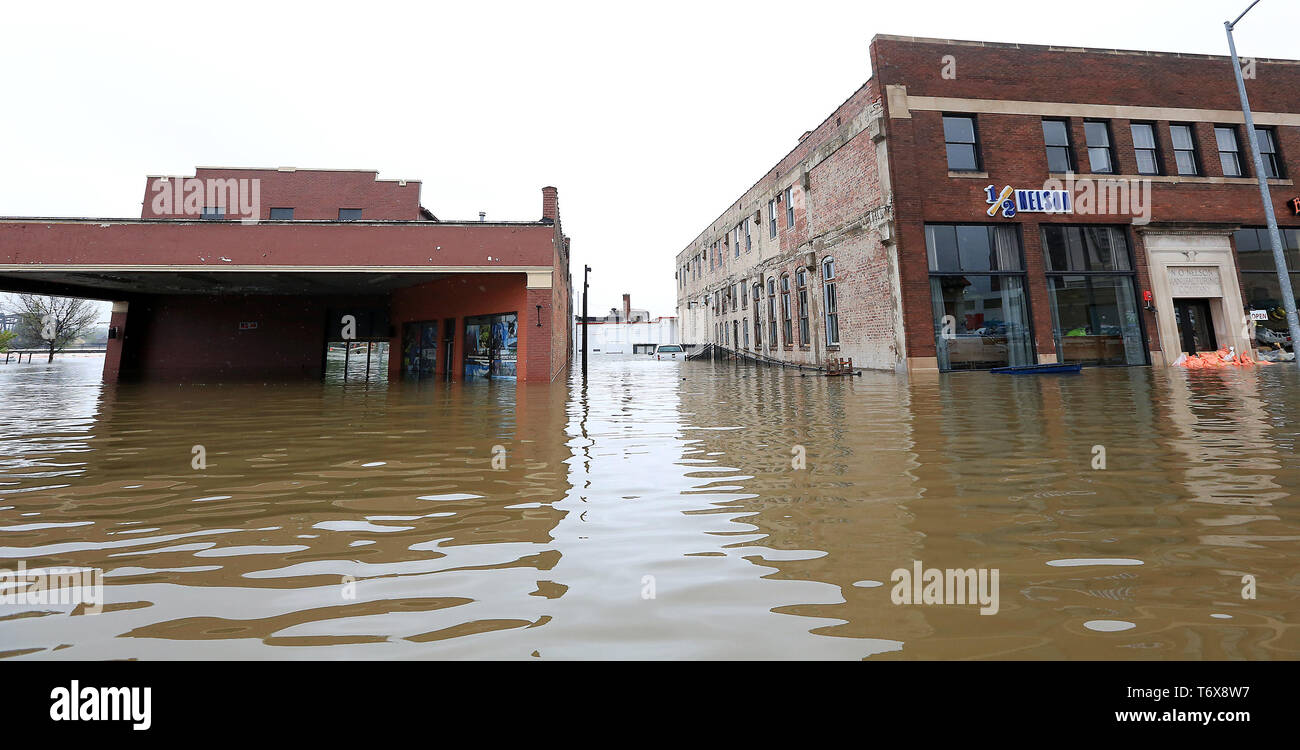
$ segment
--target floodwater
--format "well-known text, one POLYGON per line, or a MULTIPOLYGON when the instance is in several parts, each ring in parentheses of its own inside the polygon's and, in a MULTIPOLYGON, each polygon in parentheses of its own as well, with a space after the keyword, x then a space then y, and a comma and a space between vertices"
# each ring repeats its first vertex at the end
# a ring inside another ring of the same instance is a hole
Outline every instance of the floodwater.
POLYGON ((1300 655, 1299 375, 1284 364, 1245 372, 1094 368, 1076 376, 1017 377, 972 373, 906 379, 885 373, 830 379, 722 362, 673 362, 594 356, 588 385, 488 383, 101 386, 99 358, 0 366, 0 567, 101 569, 104 612, 73 604, 0 604, 0 657, 19 659, 336 658, 1295 659, 1300 655), (893 603, 893 573, 916 562, 928 568, 997 570, 997 613, 984 615, 979 604, 893 603))

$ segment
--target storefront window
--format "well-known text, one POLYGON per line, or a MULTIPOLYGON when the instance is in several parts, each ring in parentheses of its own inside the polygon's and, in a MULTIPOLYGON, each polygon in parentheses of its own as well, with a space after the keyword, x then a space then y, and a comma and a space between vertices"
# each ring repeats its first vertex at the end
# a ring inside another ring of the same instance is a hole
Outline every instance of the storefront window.
POLYGON ((1017 227, 1010 225, 927 225, 926 233, 930 267, 937 356, 941 371, 987 369, 1000 366, 1032 364, 1035 360, 1030 332, 1021 243, 1017 227))
MULTIPOLYGON (((1251 311, 1262 311, 1268 319, 1255 321, 1255 345, 1261 348, 1292 347, 1285 315, 1285 310, 1268 230, 1262 229, 1240 229, 1234 236, 1241 272, 1243 299, 1246 307, 1251 311)), ((1285 260, 1289 270, 1293 294, 1300 293, 1300 263, 1300 229, 1281 229, 1285 260)))
POLYGON ((514 379, 517 375, 517 313, 494 314, 466 318, 465 357, 465 377, 470 378, 477 377, 514 379))
POLYGON ((403 377, 410 380, 428 379, 434 377, 437 358, 437 323, 434 321, 405 323, 403 331, 403 377))
POLYGON ((1097 365, 1142 365, 1147 363, 1146 350, 1134 288, 1131 256, 1125 232, 1119 227, 1047 225, 1041 228, 1054 335, 1059 362, 1097 365))

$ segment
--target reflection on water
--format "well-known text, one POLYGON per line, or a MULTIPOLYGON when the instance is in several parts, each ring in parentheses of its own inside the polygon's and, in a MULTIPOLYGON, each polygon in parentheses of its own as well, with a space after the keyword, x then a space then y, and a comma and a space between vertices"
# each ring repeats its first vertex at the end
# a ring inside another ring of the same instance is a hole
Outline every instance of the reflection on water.
POLYGON ((105 612, 91 616, 53 607, 0 605, 0 656, 15 658, 1136 658, 1295 658, 1300 654, 1296 426, 1300 418, 1300 376, 1284 365, 1245 373, 1099 368, 1074 377, 1008 377, 977 373, 905 379, 888 374, 826 379, 726 363, 666 362, 628 357, 593 359, 590 384, 457 383, 182 386, 99 384, 99 359, 0 367, 0 566, 99 568, 105 572, 105 612), (998 568, 1001 609, 983 617, 976 606, 894 605, 891 572, 918 560, 933 568, 998 568), (1242 599, 1242 576, 1256 577, 1257 599, 1242 599), (203 446, 207 469, 191 468, 196 446, 203 446), (1100 445, 1107 468, 1093 470, 1100 445))

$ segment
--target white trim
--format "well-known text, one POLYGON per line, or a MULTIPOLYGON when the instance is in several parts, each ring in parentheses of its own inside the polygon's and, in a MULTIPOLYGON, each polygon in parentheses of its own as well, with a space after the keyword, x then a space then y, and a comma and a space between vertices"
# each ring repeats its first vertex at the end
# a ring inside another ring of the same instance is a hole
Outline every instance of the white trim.
MULTIPOLYGON (((1244 124, 1244 114, 1239 110, 1225 110, 1144 106, 1088 104, 1078 103, 921 96, 908 95, 905 86, 887 85, 891 118, 909 118, 909 111, 946 111, 975 113, 1164 121, 1187 121, 1229 124, 1244 124)), ((1300 113, 1254 112, 1255 125, 1288 126, 1300 126, 1300 113)))

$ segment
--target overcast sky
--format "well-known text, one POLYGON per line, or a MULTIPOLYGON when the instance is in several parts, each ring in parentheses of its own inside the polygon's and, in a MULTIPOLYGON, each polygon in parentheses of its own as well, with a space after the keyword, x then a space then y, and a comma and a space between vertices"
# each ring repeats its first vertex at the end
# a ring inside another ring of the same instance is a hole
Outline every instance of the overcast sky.
MULTIPOLYGON (((0 119, 0 215, 139 217, 146 174, 191 174, 195 165, 379 169, 381 177, 422 179, 422 203, 442 218, 537 219, 544 185, 558 186, 565 231, 572 237, 574 285, 580 288, 583 263, 593 266, 591 308, 598 313, 618 304, 623 291, 654 315, 674 314, 674 255, 870 76, 867 43, 877 34, 1226 54, 1223 21, 1236 16, 1250 0, 1097 0, 1049 3, 914 0, 907 2, 554 2, 183 3, 12 3, 0 28, 0 68, 4 81, 0 119)), ((1241 55, 1300 58, 1300 2, 1263 0, 1236 31, 1241 55)))

